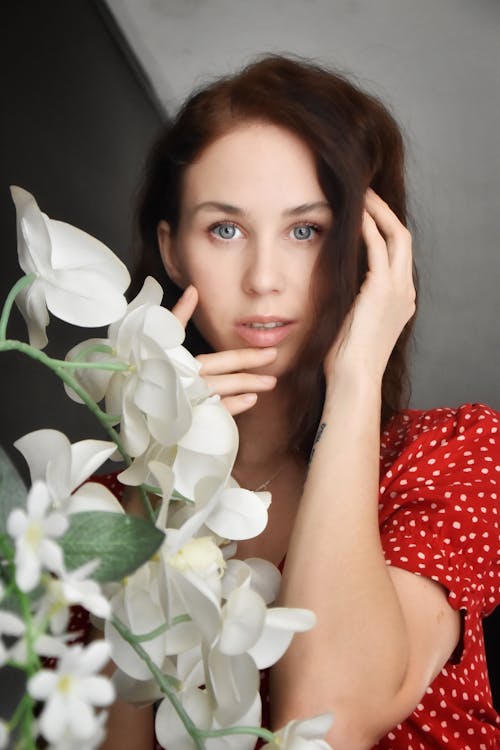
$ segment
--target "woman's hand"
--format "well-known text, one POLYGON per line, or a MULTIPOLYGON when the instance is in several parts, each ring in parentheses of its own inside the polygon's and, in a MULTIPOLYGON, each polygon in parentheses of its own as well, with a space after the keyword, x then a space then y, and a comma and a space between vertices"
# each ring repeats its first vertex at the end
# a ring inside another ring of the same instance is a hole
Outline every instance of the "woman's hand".
POLYGON ((372 190, 368 188, 362 222, 362 235, 367 247, 368 271, 354 304, 336 340, 325 358, 324 367, 327 383, 340 375, 350 377, 362 373, 381 382, 388 360, 396 342, 405 325, 414 314, 416 294, 412 276, 412 262, 411 235, 387 204, 372 190))
MULTIPOLYGON (((259 392, 271 390, 276 384, 276 377, 263 375, 247 371, 271 364, 276 358, 278 351, 274 348, 243 348, 200 355, 196 358, 201 366, 200 374, 208 384, 212 392, 219 395, 223 404, 233 416, 248 410, 256 403, 259 392)), ((194 286, 189 286, 171 311, 185 328, 198 303, 198 295, 194 286)))

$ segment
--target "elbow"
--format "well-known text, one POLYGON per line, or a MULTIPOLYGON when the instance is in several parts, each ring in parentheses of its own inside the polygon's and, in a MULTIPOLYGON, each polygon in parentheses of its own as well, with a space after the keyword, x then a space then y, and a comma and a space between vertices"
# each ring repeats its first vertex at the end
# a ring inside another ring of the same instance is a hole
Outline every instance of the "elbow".
POLYGON ((290 721, 296 719, 305 719, 322 713, 331 712, 333 716, 333 724, 325 739, 334 750, 371 750, 392 729, 407 718, 419 701, 410 702, 399 693, 392 696, 386 694, 382 697, 379 693, 371 696, 329 696, 323 695, 314 699, 311 695, 285 704, 278 700, 279 707, 273 706, 273 728, 280 728, 290 721))

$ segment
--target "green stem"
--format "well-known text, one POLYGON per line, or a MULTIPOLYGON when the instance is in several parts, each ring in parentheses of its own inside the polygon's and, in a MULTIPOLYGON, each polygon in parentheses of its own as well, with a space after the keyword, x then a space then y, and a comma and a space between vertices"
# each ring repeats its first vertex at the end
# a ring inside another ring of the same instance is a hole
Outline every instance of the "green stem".
POLYGON ((28 693, 25 693, 19 703, 13 715, 8 723, 9 731, 13 731, 17 725, 20 721, 24 712, 28 707, 30 697, 28 693))
MULTIPOLYGON (((97 404, 75 378, 60 365, 60 361, 50 357, 40 350, 26 343, 15 340, 0 341, 0 351, 18 351, 43 364, 50 369, 70 388, 76 393, 94 415, 116 445, 127 466, 131 465, 132 461, 125 448, 119 435, 110 423, 110 418, 97 404)), ((151 522, 155 523, 155 514, 145 491, 141 490, 141 495, 144 506, 151 522)))
POLYGON ((111 355, 113 354, 113 350, 111 346, 103 344, 95 344, 83 348, 78 354, 73 361, 78 362, 85 361, 86 356, 96 352, 109 354, 111 355))
POLYGON ((212 738, 221 737, 229 735, 253 735, 261 738, 271 743, 276 743, 276 736, 270 731, 261 727, 239 726, 234 726, 223 729, 213 730, 206 730, 196 729, 197 733, 200 737, 207 738, 212 738))
POLYGON ((0 341, 6 340, 6 332, 11 310, 16 297, 22 289, 23 289, 33 282, 36 277, 36 273, 32 273, 23 277, 17 281, 10 291, 4 304, 0 318, 0 341))
POLYGON ((111 621, 115 628, 147 665, 151 673, 155 679, 162 692, 167 696, 192 739, 197 750, 205 750, 204 743, 199 735, 199 731, 185 710, 177 695, 180 684, 176 679, 162 673, 155 663, 151 659, 147 653, 137 641, 133 633, 114 615, 111 621))
POLYGON ((179 623, 191 621, 191 617, 186 614, 184 615, 180 615, 176 617, 169 623, 165 623, 153 630, 143 634, 134 634, 134 637, 138 643, 146 642, 152 640, 157 637, 161 635, 165 632, 179 623))
POLYGON ((125 363, 118 362, 114 363, 110 362, 84 362, 60 360, 53 359, 52 361, 57 364, 57 368, 70 369, 94 369, 114 371, 128 371, 132 368, 125 363))

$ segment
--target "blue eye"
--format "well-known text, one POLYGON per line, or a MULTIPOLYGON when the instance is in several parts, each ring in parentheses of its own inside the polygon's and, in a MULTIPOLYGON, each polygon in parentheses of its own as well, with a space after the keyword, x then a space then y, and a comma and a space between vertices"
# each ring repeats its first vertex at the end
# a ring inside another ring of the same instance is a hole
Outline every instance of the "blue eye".
POLYGON ((298 225, 293 228, 293 235, 294 239, 303 241, 307 241, 313 239, 313 236, 318 233, 318 228, 313 225, 309 224, 301 224, 303 225, 298 225))
POLYGON ((210 227, 210 231, 216 238, 224 240, 231 240, 236 238, 237 232, 241 232, 236 225, 228 222, 222 222, 210 227))

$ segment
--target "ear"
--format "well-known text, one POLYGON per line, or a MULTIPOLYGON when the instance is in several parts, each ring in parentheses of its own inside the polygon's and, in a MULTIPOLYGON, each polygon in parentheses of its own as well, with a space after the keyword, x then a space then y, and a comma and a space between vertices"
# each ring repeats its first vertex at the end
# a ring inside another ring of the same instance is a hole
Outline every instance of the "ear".
POLYGON ((164 220, 159 222, 157 229, 157 235, 158 243, 163 264, 170 279, 178 286, 183 289, 189 284, 185 277, 175 250, 175 244, 171 234, 170 225, 164 220))

